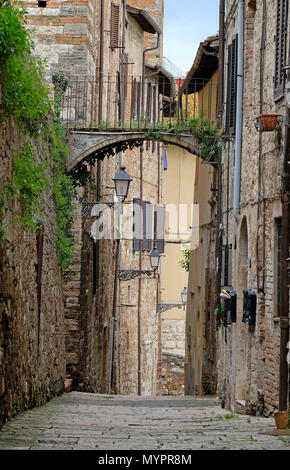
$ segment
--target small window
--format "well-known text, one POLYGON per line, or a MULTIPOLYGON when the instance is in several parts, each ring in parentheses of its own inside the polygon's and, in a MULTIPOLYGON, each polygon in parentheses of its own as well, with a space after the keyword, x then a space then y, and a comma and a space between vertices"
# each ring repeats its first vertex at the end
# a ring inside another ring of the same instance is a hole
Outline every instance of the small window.
POLYGON ((42 8, 46 8, 47 4, 47 1, 43 0, 38 0, 38 7, 42 8))
POLYGON ((118 48, 119 44, 119 5, 112 3, 111 6, 111 49, 118 48))
POLYGON ((237 60, 238 36, 237 34, 228 48, 228 60, 227 83, 227 92, 226 125, 226 132, 231 135, 235 134, 236 116, 236 105, 237 83, 237 60))

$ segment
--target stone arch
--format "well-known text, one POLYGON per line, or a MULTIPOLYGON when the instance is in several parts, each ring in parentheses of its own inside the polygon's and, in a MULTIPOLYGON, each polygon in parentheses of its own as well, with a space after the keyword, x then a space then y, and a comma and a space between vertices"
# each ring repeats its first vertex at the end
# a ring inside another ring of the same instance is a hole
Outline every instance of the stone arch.
POLYGON ((202 158, 201 151, 201 146, 199 140, 194 136, 190 134, 183 134, 179 136, 166 133, 159 133, 154 139, 154 135, 150 136, 148 133, 140 132, 103 132, 81 131, 70 131, 69 144, 71 152, 71 158, 67 168, 70 171, 80 164, 95 159, 102 159, 114 153, 114 150, 123 146, 129 148, 140 146, 144 141, 153 140, 167 144, 179 146, 194 155, 202 158))
POLYGON ((237 300, 237 331, 236 376, 236 400, 246 401, 247 393, 247 377, 248 373, 247 360, 247 326, 242 322, 243 312, 243 291, 248 288, 248 269, 249 247, 248 226, 247 219, 245 216, 242 220, 240 228, 237 255, 237 300))

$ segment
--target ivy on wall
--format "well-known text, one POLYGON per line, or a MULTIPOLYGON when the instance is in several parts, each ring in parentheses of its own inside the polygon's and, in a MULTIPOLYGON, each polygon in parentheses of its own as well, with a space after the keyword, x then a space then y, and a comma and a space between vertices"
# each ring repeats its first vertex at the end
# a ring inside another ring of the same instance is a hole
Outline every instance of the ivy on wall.
MULTIPOLYGON (((2 70, 0 82, 1 89, 0 114, 0 123, 12 117, 19 128, 26 143, 14 153, 12 161, 11 176, 1 189, 0 196, 0 242, 5 239, 4 216, 9 211, 11 223, 19 222, 24 229, 36 227, 36 215, 44 209, 42 193, 48 189, 52 189, 56 210, 57 246, 60 266, 64 268, 68 266, 73 256, 73 237, 71 229, 73 221, 73 200, 76 195, 76 188, 72 177, 66 173, 65 168, 69 153, 65 137, 65 130, 58 122, 57 110, 59 102, 53 102, 50 97, 50 90, 43 82, 45 66, 43 61, 34 54, 33 31, 26 28, 26 17, 27 13, 22 3, 14 0, 6 1, 0 0, 0 66, 2 70), (42 155, 47 155, 47 144, 52 160, 52 177, 48 171, 48 161, 37 161, 35 148, 33 146, 31 136, 38 141, 43 147, 42 155), (20 211, 15 211, 15 202, 20 204, 20 211)), ((56 98, 60 97, 57 89, 56 98)), ((60 85, 65 86, 64 79, 60 85)))

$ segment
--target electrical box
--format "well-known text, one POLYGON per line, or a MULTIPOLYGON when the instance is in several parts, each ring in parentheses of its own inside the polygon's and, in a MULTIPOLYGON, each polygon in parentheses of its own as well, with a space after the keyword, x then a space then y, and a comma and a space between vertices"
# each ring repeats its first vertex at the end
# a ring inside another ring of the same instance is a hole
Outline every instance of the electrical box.
POLYGON ((231 302, 230 314, 231 320, 232 323, 236 323, 237 319, 237 293, 236 291, 232 291, 230 292, 231 298, 230 302, 231 302))
POLYGON ((257 299, 257 295, 255 291, 251 290, 244 290, 243 293, 244 293, 243 308, 243 317, 242 321, 247 325, 251 326, 256 324, 256 313, 257 299))

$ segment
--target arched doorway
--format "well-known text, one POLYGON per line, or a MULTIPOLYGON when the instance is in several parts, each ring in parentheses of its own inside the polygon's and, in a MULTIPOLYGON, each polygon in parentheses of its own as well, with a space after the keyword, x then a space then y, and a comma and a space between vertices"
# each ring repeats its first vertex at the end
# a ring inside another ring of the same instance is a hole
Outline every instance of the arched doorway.
POLYGON ((241 224, 237 258, 237 282, 238 286, 237 293, 238 297, 237 304, 237 334, 236 357, 236 373, 235 396, 235 400, 239 402, 245 402, 247 395, 247 326, 242 322, 243 314, 243 291, 248 288, 248 257, 249 259, 248 250, 248 226, 246 217, 244 217, 241 224))

